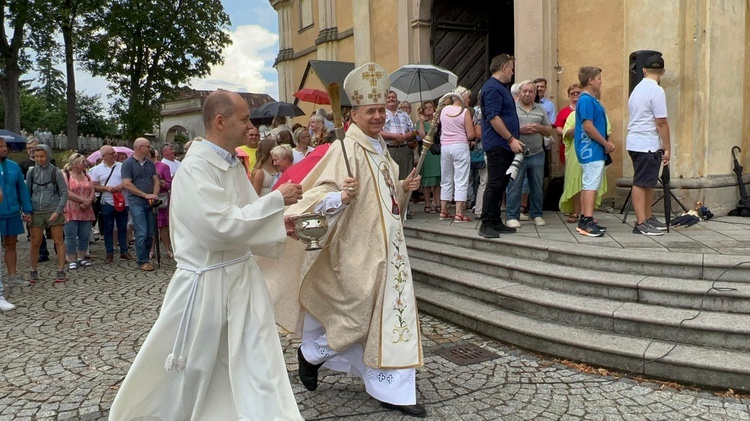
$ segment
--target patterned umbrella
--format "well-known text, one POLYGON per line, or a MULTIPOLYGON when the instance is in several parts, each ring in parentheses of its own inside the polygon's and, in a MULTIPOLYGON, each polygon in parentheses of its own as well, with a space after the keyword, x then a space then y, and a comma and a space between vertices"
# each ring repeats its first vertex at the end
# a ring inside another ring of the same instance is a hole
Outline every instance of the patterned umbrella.
POLYGON ((457 76, 453 73, 447 70, 433 65, 413 64, 403 66, 389 75, 391 83, 391 89, 396 92, 400 101, 414 102, 418 101, 421 103, 423 99, 433 100, 451 91, 457 86, 458 80, 457 76))

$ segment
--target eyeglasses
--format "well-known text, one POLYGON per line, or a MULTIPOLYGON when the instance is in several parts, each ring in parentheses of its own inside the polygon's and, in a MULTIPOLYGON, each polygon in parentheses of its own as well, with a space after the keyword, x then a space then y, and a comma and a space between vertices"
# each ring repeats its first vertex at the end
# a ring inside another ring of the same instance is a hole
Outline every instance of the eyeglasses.
POLYGON ((571 92, 570 95, 571 96, 578 96, 582 93, 578 91, 573 91, 575 92, 571 92))
POLYGON ((114 155, 118 152, 113 152, 115 151, 111 152, 110 152, 102 154, 104 156, 114 155))

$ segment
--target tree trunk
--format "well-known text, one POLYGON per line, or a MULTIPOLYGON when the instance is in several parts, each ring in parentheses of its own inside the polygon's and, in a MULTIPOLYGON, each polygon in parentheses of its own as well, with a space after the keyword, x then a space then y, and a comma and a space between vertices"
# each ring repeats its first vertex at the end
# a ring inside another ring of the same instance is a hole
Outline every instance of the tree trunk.
POLYGON ((5 58, 6 65, 0 89, 2 89, 2 95, 5 105, 4 128, 15 133, 19 133, 21 128, 20 123, 19 80, 22 72, 18 65, 18 59, 16 55, 14 58, 5 58))
POLYGON ((67 87, 66 91, 67 119, 67 147, 71 150, 78 150, 80 145, 78 145, 77 111, 76 98, 76 87, 75 76, 72 26, 69 21, 61 25, 63 35, 65 52, 67 87))

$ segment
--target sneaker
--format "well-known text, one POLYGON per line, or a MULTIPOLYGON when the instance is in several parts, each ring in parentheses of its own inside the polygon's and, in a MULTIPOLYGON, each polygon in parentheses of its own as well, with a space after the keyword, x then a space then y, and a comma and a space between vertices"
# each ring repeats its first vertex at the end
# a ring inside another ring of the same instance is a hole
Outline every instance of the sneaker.
POLYGON ((60 283, 65 282, 66 278, 66 274, 64 270, 58 270, 57 273, 55 281, 55 283, 60 283))
POLYGON ((485 224, 481 225, 479 231, 479 235, 485 238, 498 238, 499 236, 499 232, 491 225, 483 225, 485 224))
POLYGON ((579 233, 586 236, 595 237, 600 237, 604 235, 604 234, 592 220, 583 225, 580 221, 576 229, 579 233))
POLYGON ((507 226, 501 222, 493 224, 492 225, 493 228, 500 233, 514 233, 516 232, 516 228, 509 227, 507 226))
POLYGON ((536 226, 544 226, 546 225, 546 221, 541 217, 534 217, 533 220, 536 226))
POLYGON ((606 233, 607 228, 598 224, 596 224, 597 228, 602 232, 606 233))
POLYGON ((666 231, 668 227, 667 226, 667 225, 663 223, 658 220, 652 215, 650 218, 645 221, 645 223, 658 230, 662 231, 666 231))
POLYGON ((4 297, 0 296, 0 311, 8 311, 16 309, 16 306, 8 302, 4 297))
POLYGON ((520 216, 520 221, 530 221, 531 219, 529 215, 525 213, 521 213, 520 216))
POLYGON ((8 286, 17 286, 26 287, 31 285, 32 284, 28 281, 20 279, 21 278, 16 275, 12 275, 14 276, 9 277, 7 282, 6 282, 8 286))
POLYGON ((656 228, 650 225, 647 220, 642 224, 636 224, 633 229, 633 233, 651 236, 659 236, 663 235, 663 232, 656 228))
POLYGON ((33 270, 30 272, 30 276, 29 280, 30 284, 35 284, 39 279, 38 272, 37 270, 33 270))
POLYGON ((521 226, 520 222, 518 220, 514 219, 509 219, 511 220, 507 220, 505 225, 508 227, 513 228, 520 228, 521 226))

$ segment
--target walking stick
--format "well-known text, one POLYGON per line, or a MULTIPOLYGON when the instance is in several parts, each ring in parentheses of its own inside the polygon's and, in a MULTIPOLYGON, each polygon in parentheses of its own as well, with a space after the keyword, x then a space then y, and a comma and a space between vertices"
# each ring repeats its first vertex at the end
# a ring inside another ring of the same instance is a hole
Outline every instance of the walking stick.
POLYGON ((346 166, 348 176, 353 179, 353 174, 350 165, 344 141, 345 133, 344 134, 343 121, 340 103, 340 89, 338 83, 331 83, 326 86, 329 97, 329 100, 334 118, 334 128, 337 138, 341 143, 342 150, 346 166))
POLYGON ((159 237, 158 220, 158 206, 153 206, 155 204, 159 202, 152 202, 152 211, 154 220, 154 245, 156 258, 157 262, 157 266, 160 268, 161 261, 160 252, 160 247, 159 243, 160 239, 159 237))

